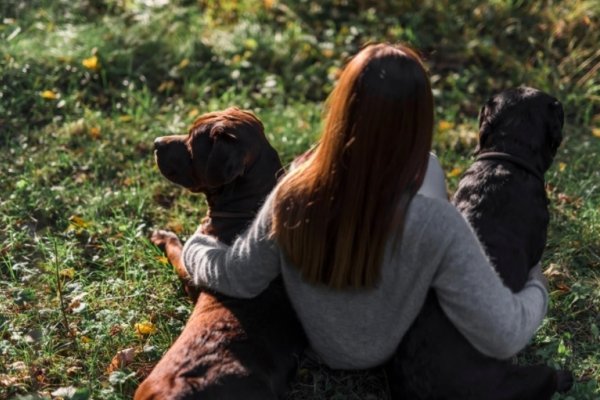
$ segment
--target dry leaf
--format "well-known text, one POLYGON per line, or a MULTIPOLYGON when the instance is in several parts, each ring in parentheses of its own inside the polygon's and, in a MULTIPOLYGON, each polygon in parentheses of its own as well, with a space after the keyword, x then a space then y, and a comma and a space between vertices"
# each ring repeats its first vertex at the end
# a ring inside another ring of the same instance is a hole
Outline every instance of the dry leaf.
POLYGON ((107 369, 107 373, 111 373, 121 369, 132 363, 134 359, 137 351, 133 348, 128 348, 119 351, 113 358, 110 364, 107 369))
POLYGON ((167 225, 167 229, 177 234, 180 234, 184 229, 183 225, 179 222, 169 222, 167 225))

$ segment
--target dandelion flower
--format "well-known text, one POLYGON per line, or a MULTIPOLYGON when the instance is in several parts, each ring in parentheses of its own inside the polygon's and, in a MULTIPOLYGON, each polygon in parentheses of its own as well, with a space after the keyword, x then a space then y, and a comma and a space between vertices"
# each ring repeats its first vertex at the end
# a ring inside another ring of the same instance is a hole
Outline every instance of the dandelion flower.
POLYGON ((85 58, 82 62, 82 64, 86 69, 94 71, 98 70, 100 67, 100 65, 98 57, 94 55, 94 56, 87 58, 85 58))
POLYGON ((51 90, 46 90, 42 92, 41 91, 40 96, 43 98, 49 100, 54 100, 58 98, 58 94, 51 90))

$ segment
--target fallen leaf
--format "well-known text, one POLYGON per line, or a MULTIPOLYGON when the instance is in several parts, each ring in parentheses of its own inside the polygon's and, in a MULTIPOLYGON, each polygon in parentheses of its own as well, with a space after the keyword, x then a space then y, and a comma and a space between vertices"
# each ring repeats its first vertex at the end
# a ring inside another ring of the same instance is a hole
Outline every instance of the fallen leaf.
POLYGON ((88 222, 81 217, 77 215, 72 215, 69 219, 69 225, 67 229, 67 231, 75 231, 76 233, 80 233, 85 230, 91 226, 91 223, 88 222))
POLYGON ((129 122, 133 120, 133 117, 130 115, 123 115, 119 116, 119 121, 124 122, 129 122))
POLYGON ((120 325, 116 324, 114 325, 112 325, 109 331, 110 336, 115 336, 122 332, 123 328, 120 325))
POLYGON ((149 322, 144 322, 140 323, 136 323, 135 325, 135 329, 138 334, 143 335, 147 335, 154 334, 157 330, 157 329, 153 323, 149 322))
POLYGON ((544 270, 544 275, 548 277, 550 279, 564 279, 569 278, 569 276, 566 269, 561 266, 560 264, 554 263, 550 263, 548 267, 544 270))
POLYGON ((560 283, 556 285, 557 290, 563 293, 567 293, 571 290, 569 286, 563 283, 560 283))
POLYGON ((107 369, 107 373, 111 373, 122 369, 133 362, 137 351, 133 348, 128 348, 119 351, 113 358, 110 364, 107 369))
POLYGON ((182 231, 183 233, 184 228, 182 224, 178 222, 169 222, 167 225, 167 229, 177 234, 180 234, 182 231))
POLYGON ((572 205, 576 208, 580 208, 583 204, 583 199, 580 197, 576 197, 570 196, 564 193, 558 193, 557 197, 559 205, 560 204, 565 204, 572 205))
POLYGON ((175 85, 175 82, 172 80, 168 80, 166 81, 162 81, 157 90, 162 93, 162 92, 169 91, 173 89, 175 85))
POLYGON ((51 90, 44 90, 44 91, 40 93, 40 96, 45 99, 50 100, 54 100, 58 98, 58 94, 55 92, 51 90))

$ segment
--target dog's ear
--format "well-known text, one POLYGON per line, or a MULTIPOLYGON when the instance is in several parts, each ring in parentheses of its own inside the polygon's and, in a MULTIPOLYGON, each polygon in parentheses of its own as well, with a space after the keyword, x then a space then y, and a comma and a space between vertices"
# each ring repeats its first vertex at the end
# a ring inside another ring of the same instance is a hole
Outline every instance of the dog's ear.
POLYGON ((232 181, 244 173, 244 157, 243 152, 239 150, 238 140, 234 135, 224 132, 222 132, 210 138, 213 140, 212 148, 207 159, 206 174, 207 183, 211 187, 218 187, 226 184, 232 181))
POLYGON ((563 136, 562 135, 562 129, 564 125, 564 113, 562 105, 557 99, 548 105, 549 111, 548 137, 549 137, 552 150, 555 152, 561 144, 563 136))
POLYGON ((479 114, 478 120, 479 124, 479 141, 474 153, 476 155, 481 151, 482 145, 486 142, 488 138, 491 133, 492 128, 492 124, 491 117, 492 113, 491 109, 495 106, 493 99, 489 99, 481 108, 479 114))

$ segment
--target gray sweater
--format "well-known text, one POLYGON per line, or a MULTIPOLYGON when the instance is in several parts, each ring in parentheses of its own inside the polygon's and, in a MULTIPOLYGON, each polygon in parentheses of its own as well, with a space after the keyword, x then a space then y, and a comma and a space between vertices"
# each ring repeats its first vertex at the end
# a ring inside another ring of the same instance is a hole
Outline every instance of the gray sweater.
POLYGON ((290 299, 306 332, 313 349, 329 367, 343 369, 362 369, 382 364, 390 357, 420 310, 430 287, 435 289, 443 310, 462 334, 482 353, 500 359, 511 357, 525 346, 541 323, 546 311, 548 298, 544 287, 538 280, 530 279, 522 291, 515 294, 505 287, 492 267, 471 227, 456 209, 445 200, 430 198, 417 194, 408 208, 401 245, 387 244, 381 271, 381 279, 374 289, 348 290, 340 291, 303 282, 298 270, 287 261, 275 241, 269 237, 273 194, 269 197, 251 227, 229 247, 208 236, 196 233, 186 243, 183 250, 184 263, 195 284, 208 287, 234 297, 246 298, 255 296, 265 289, 271 281, 281 272, 290 299))

